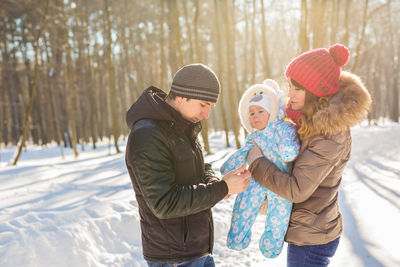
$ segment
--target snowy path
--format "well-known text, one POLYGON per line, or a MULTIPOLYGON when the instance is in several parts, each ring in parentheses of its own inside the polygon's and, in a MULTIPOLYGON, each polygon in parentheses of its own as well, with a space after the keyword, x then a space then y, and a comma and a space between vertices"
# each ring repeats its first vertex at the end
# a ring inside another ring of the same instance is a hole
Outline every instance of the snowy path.
MULTIPOLYGON (((7 164, 15 148, 0 149, 0 266, 145 266, 141 253, 139 218, 132 188, 125 166, 123 154, 116 154, 104 143, 95 151, 88 148, 75 160, 70 150, 66 150, 65 160, 60 159, 58 147, 41 148, 37 147, 29 147, 28 152, 24 152, 17 168, 7 164)), ((365 127, 356 127, 353 131, 353 146, 352 157, 345 171, 340 194, 341 209, 343 214, 345 229, 336 255, 330 266, 400 266, 400 256, 398 252, 397 242, 400 238, 400 140, 400 124, 390 124, 385 126, 365 127)), ((253 228, 253 241, 249 248, 241 252, 232 251, 226 248, 225 242, 230 220, 234 197, 214 206, 215 236, 214 256, 218 266, 285 266, 286 248, 277 259, 266 259, 259 253, 257 241, 263 230, 263 217, 260 217, 253 228)), ((216 153, 206 158, 217 169, 225 158, 233 149, 224 148, 224 138, 220 135, 213 135, 210 140, 212 150, 216 153)), ((121 141, 121 149, 125 145, 121 141)))

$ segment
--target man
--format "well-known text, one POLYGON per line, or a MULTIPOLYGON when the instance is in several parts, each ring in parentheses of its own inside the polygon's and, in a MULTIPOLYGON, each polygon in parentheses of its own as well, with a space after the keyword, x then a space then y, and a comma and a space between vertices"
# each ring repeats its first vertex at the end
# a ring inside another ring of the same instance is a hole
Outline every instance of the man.
POLYGON ((143 255, 149 266, 207 266, 215 266, 211 255, 213 247, 213 223, 211 209, 214 205, 225 197, 245 190, 249 183, 250 174, 244 166, 227 174, 220 181, 215 175, 210 164, 204 163, 201 146, 198 141, 197 137, 201 129, 200 121, 209 116, 211 106, 217 102, 220 86, 218 79, 210 68, 201 64, 191 64, 180 69, 174 76, 170 92, 168 96, 161 90, 152 86, 145 90, 127 113, 127 123, 131 130, 126 149, 126 163, 139 206, 141 222, 143 255))

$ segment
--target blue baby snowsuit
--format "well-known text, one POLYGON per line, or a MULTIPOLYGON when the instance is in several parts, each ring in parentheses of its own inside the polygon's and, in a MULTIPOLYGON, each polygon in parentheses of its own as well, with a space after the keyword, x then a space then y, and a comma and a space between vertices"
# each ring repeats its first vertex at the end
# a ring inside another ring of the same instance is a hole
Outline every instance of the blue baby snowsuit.
MULTIPOLYGON (((260 250, 265 257, 272 258, 278 256, 283 248, 284 238, 288 225, 292 206, 291 202, 277 195, 257 182, 252 178, 250 178, 250 185, 245 191, 237 195, 234 206, 230 229, 228 234, 227 243, 228 247, 235 250, 243 250, 250 244, 251 238, 251 228, 259 212, 260 207, 267 196, 268 202, 265 230, 259 242, 259 246, 260 250)), ((285 113, 279 90, 273 89, 277 92, 278 100, 279 110, 275 121, 270 122, 264 130, 258 130, 248 135, 244 146, 229 157, 224 163, 221 168, 221 173, 224 174, 245 164, 248 152, 253 146, 252 141, 254 140, 263 152, 264 156, 282 170, 288 172, 288 163, 294 160, 299 152, 299 145, 295 127, 289 121, 284 121, 285 113)))

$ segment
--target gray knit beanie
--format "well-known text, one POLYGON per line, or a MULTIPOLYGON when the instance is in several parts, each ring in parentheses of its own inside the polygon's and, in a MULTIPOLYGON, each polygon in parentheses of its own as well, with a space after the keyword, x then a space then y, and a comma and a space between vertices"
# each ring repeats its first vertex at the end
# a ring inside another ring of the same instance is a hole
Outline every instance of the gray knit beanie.
POLYGON ((218 79, 214 72, 208 66, 201 64, 191 64, 183 67, 177 71, 173 78, 170 92, 173 92, 175 95, 191 99, 195 99, 213 102, 216 103, 217 101, 220 89, 220 84, 218 79))

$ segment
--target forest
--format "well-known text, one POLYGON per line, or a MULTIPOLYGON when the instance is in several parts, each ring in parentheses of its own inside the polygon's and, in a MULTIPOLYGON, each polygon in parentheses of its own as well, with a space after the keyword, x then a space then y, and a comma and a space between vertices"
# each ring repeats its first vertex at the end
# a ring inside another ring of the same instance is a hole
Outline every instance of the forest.
POLYGON ((267 78, 275 79, 281 86, 284 93, 288 90, 283 71, 291 59, 302 52, 339 43, 346 45, 350 51, 350 61, 343 68, 360 76, 373 97, 373 107, 368 117, 368 123, 377 125, 386 119, 399 123, 400 1, 380 0, 170 0, 0 0, 0 147, 15 145, 18 149, 14 159, 15 165, 25 144, 45 145, 56 142, 60 147, 71 147, 78 157, 78 146, 93 145, 107 137, 119 153, 118 141, 126 137, 130 133, 125 121, 125 114, 130 106, 146 88, 152 85, 168 92, 173 75, 183 65, 198 62, 208 65, 215 71, 221 82, 220 98, 209 119, 203 122, 202 137, 206 153, 210 153, 207 134, 211 131, 224 131, 226 145, 240 147, 239 135, 242 130, 237 112, 238 103, 241 95, 248 87, 267 78), (233 132, 235 137, 233 144, 228 138, 228 132, 233 132))

